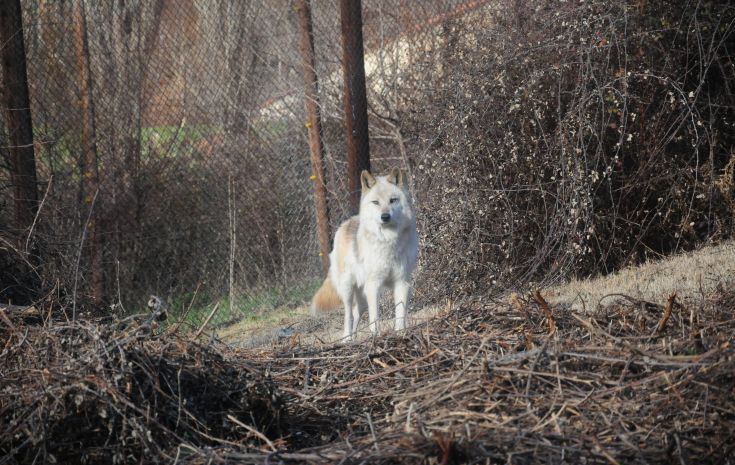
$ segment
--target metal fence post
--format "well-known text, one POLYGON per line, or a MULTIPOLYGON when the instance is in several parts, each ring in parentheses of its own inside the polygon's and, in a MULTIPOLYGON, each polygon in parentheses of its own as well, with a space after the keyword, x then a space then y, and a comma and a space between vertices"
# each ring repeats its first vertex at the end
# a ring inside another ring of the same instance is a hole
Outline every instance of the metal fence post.
POLYGON ((359 209, 360 193, 360 174, 362 170, 370 170, 370 164, 367 110, 362 27, 361 0, 340 0, 342 44, 343 48, 344 108, 345 112, 347 147, 348 181, 348 187, 350 191, 350 203, 353 213, 357 213, 359 209))
POLYGON ((305 104, 312 170, 314 182, 314 196, 321 262, 325 272, 329 269, 330 234, 329 213, 326 195, 326 174, 324 162, 324 149, 322 141, 322 127, 319 103, 318 88, 318 79, 315 67, 313 35, 313 27, 310 0, 296 0, 295 7, 298 13, 301 37, 300 48, 303 60, 303 74, 305 90, 305 104))
POLYGON ((15 224, 19 235, 30 226, 34 219, 38 203, 37 181, 33 140, 33 134, 27 76, 25 47, 23 35, 21 0, 8 0, 0 2, 0 52, 2 63, 4 90, 2 89, 2 103, 8 135, 8 146, 9 158, 7 162, 14 189, 15 224))

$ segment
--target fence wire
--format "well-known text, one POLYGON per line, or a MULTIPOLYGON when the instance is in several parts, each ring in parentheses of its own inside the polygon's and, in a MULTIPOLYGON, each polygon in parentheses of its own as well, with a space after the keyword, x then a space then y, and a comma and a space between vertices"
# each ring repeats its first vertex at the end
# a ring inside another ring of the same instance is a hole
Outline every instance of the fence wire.
MULTIPOLYGON (((49 259, 44 261, 44 276, 62 276, 60 287, 71 298, 91 297, 133 312, 143 306, 151 293, 163 297, 177 313, 196 301, 189 320, 196 326, 216 302, 221 303, 213 324, 225 324, 247 314, 305 302, 323 277, 319 256, 304 108, 304 87, 295 4, 292 0, 263 1, 163 0, 112 2, 24 0, 23 15, 39 192, 45 193, 35 234, 49 259)), ((421 86, 426 73, 440 71, 440 29, 458 15, 466 14, 486 2, 454 0, 363 0, 363 14, 373 165, 378 170, 397 164, 409 170, 401 133, 395 124, 404 89, 421 86)), ((312 1, 316 61, 333 231, 348 214, 343 124, 339 2, 335 0, 312 1)), ((5 213, 11 210, 10 180, 3 169, 0 209, 5 213)))

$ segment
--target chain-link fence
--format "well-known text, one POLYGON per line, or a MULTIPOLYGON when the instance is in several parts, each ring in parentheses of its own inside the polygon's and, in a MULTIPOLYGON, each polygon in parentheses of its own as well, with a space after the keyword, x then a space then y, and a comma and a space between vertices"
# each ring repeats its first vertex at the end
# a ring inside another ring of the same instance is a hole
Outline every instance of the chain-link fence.
MULTIPOLYGON (((735 8, 723 0, 701 3, 520 0, 362 0, 372 171, 398 165, 408 172, 417 203, 421 242, 416 297, 436 304, 449 296, 486 294, 500 288, 592 275, 734 235, 735 161, 733 151, 735 8)), ((74 302, 90 297, 136 311, 153 293, 167 299, 176 313, 192 306, 189 318, 196 324, 219 302, 214 324, 223 324, 250 313, 306 302, 324 275, 319 255, 306 111, 298 2, 293 0, 245 1, 163 0, 111 2, 30 0, 22 2, 40 211, 30 227, 14 230, 10 219, 15 192, 9 166, 0 171, 0 226, 20 240, 10 244, 0 233, 0 252, 17 247, 31 272, 9 271, 0 253, 0 277, 6 298, 27 280, 45 280, 41 288, 74 302)), ((349 215, 339 1, 311 0, 328 203, 332 230, 349 215)), ((9 160, 7 143, 0 143, 2 160, 9 160)))
MULTIPOLYGON (((181 1, 163 0, 122 2, 54 1, 23 1, 23 19, 39 190, 44 196, 33 235, 53 260, 44 260, 44 276, 62 276, 58 291, 76 300, 88 297, 120 304, 129 312, 142 306, 150 294, 162 295, 179 311, 196 299, 193 320, 206 315, 207 307, 220 302, 215 324, 237 319, 246 313, 306 301, 323 277, 316 237, 312 172, 307 141, 299 25, 295 1, 181 1)), ((486 2, 454 0, 367 0, 363 2, 366 73, 368 77, 373 165, 377 171, 396 164, 410 169, 397 120, 406 88, 421 85, 420 74, 439 71, 438 31, 451 18, 469 12, 486 2)), ((339 3, 332 0, 312 1, 315 51, 332 228, 348 216, 345 174, 339 3)), ((10 190, 3 188, 2 211, 11 211, 10 190)))

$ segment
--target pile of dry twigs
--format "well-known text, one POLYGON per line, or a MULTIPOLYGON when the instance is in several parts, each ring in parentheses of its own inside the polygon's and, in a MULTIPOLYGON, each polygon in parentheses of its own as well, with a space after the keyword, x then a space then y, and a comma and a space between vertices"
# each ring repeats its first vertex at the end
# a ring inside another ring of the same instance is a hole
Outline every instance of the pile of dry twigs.
POLYGON ((268 350, 236 350, 217 343, 201 344, 174 333, 147 331, 145 325, 49 324, 29 327, 19 319, 5 319, 0 330, 6 342, 2 359, 0 449, 10 463, 70 459, 74 452, 95 463, 111 457, 121 462, 236 463, 648 463, 735 463, 735 292, 721 289, 712 295, 689 298, 672 297, 660 303, 626 299, 586 312, 548 306, 542 295, 513 296, 507 301, 468 300, 431 321, 401 333, 390 332, 359 343, 303 347, 297 338, 268 350))
POLYGON ((51 317, 42 324, 43 317, 20 312, 0 314, 0 341, 4 341, 0 358, 0 441, 0 463, 116 463, 167 462, 179 446, 194 444, 201 446, 230 444, 239 447, 247 447, 250 430, 274 436, 280 435, 280 419, 283 403, 277 387, 244 361, 226 358, 215 348, 178 335, 156 330, 154 320, 143 318, 130 318, 116 322, 75 320, 54 321, 51 317))

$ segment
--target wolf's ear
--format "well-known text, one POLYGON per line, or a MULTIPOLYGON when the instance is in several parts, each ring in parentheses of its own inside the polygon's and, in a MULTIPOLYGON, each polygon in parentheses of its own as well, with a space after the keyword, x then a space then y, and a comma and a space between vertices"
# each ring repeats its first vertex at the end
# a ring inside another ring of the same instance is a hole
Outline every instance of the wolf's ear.
POLYGON ((362 190, 365 191, 369 190, 371 188, 375 185, 376 181, 374 177, 367 170, 363 170, 360 177, 361 181, 362 190))
POLYGON ((399 187, 403 187, 405 181, 403 173, 399 168, 394 167, 388 175, 387 178, 388 182, 394 184, 399 187))

